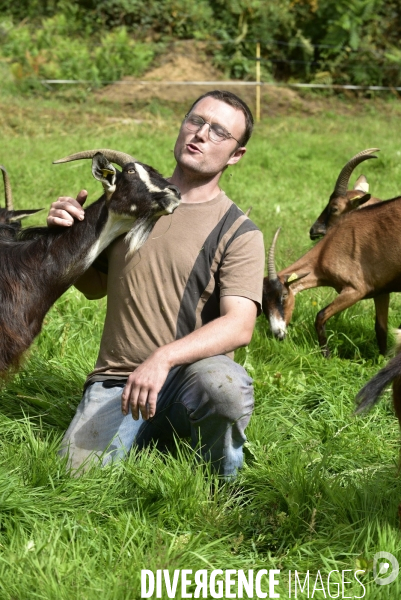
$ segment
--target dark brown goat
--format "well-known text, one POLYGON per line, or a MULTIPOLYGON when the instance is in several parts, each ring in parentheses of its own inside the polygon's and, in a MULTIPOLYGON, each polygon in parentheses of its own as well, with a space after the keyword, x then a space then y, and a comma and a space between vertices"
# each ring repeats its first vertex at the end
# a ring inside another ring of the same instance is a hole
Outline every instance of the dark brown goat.
POLYGON ((397 354, 358 392, 356 399, 358 405, 354 414, 360 414, 369 411, 379 400, 386 387, 392 382, 393 384, 393 404, 401 428, 401 331, 399 328, 396 333, 397 354))
POLYGON ((374 298, 376 313, 375 331, 380 352, 384 354, 387 346, 387 326, 389 293, 401 291, 401 196, 386 202, 376 204, 346 215, 311 249, 293 264, 277 273, 275 266, 274 252, 279 230, 275 234, 268 256, 268 277, 264 278, 263 301, 263 311, 269 321, 274 335, 280 339, 284 339, 292 314, 295 302, 295 295, 304 290, 317 287, 326 286, 334 288, 339 294, 334 300, 317 314, 315 325, 319 343, 325 356, 329 355, 325 330, 325 325, 328 319, 365 298, 374 298))
POLYGON ((361 207, 381 202, 381 200, 372 196, 368 193, 369 187, 366 177, 362 175, 358 178, 352 190, 348 190, 349 183, 353 170, 362 162, 374 158, 378 158, 372 154, 380 150, 377 148, 371 148, 362 151, 354 156, 342 169, 337 179, 334 190, 331 195, 328 203, 311 228, 309 233, 312 240, 317 239, 325 235, 328 229, 336 223, 342 215, 361 207))
POLYGON ((0 224, 5 223, 11 226, 3 231, 3 237, 6 233, 11 235, 17 231, 21 226, 20 220, 43 209, 21 210, 14 210, 11 185, 9 177, 6 168, 2 165, 0 165, 0 169, 2 172, 5 194, 5 208, 0 208, 0 224))
POLYGON ((57 162, 93 157, 92 172, 104 187, 105 193, 85 210, 85 219, 70 228, 28 228, 21 231, 14 240, 0 240, 1 261, 0 266, 0 376, 5 376, 8 370, 18 368, 22 356, 40 331, 45 314, 56 300, 76 281, 102 251, 117 237, 127 232, 127 251, 132 253, 144 243, 158 218, 162 215, 172 213, 181 200, 179 190, 168 182, 152 168, 137 161, 128 155, 110 150, 95 150, 73 155, 57 162), (110 161, 122 166, 122 172, 117 171, 110 161))
MULTIPOLYGON (((364 386, 358 393, 356 397, 357 407, 354 414, 360 414, 368 411, 379 401, 382 394, 386 387, 392 382, 392 396, 394 409, 401 428, 401 328, 396 331, 396 338, 397 354, 372 378, 364 386)), ((399 518, 401 523, 401 504, 399 504, 398 511, 399 518)), ((401 452, 400 454, 400 468, 401 466, 401 452)))

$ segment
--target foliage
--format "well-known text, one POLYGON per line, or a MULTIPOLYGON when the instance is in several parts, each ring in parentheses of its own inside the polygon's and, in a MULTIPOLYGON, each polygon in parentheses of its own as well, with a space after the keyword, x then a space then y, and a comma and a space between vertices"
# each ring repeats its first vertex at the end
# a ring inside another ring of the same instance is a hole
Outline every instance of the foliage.
POLYGON ((32 31, 27 27, 14 27, 9 23, 3 23, 4 39, 1 49, 2 56, 8 61, 15 80, 29 85, 39 79, 56 79, 89 80, 94 83, 104 80, 115 81, 126 75, 138 76, 147 68, 154 56, 154 50, 150 45, 135 41, 128 33, 125 26, 106 32, 96 40, 90 37, 73 35, 74 27, 64 13, 44 20, 42 26, 32 31))
POLYGON ((176 39, 199 39, 209 42, 209 51, 216 65, 230 77, 254 79, 255 41, 260 40, 262 55, 262 71, 264 79, 313 81, 370 85, 400 85, 401 60, 398 45, 401 34, 401 8, 398 0, 272 0, 202 0, 195 2, 188 0, 42 0, 10 3, 6 0, 0 0, 1 17, 10 19, 0 26, 1 54, 11 60, 16 77, 41 76, 76 77, 82 63, 82 75, 95 80, 117 78, 123 74, 140 74, 157 50, 155 44, 176 39), (93 48, 104 44, 112 49, 103 60, 93 48))

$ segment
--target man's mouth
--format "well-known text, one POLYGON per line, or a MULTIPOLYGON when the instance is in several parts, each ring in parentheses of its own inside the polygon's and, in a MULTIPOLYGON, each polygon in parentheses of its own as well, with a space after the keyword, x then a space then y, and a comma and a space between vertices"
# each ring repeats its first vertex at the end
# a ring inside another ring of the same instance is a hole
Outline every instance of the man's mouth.
POLYGON ((202 151, 195 145, 191 143, 190 143, 185 147, 192 153, 202 153, 202 151))

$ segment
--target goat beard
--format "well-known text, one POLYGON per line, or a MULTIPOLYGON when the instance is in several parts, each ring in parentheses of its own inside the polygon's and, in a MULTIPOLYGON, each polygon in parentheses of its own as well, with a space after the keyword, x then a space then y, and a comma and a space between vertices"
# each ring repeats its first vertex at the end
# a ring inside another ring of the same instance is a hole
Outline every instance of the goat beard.
POLYGON ((128 245, 127 256, 129 258, 144 244, 152 231, 157 220, 157 217, 146 216, 138 218, 133 226, 130 230, 125 237, 125 241, 128 245))

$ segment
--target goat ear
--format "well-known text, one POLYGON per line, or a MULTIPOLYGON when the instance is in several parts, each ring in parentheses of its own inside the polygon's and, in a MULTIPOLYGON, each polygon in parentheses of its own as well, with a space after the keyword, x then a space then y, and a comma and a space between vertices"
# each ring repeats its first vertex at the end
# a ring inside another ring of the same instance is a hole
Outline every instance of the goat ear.
POLYGON ((365 176, 364 175, 360 175, 356 181, 353 190, 363 191, 361 192, 368 193, 369 191, 369 184, 365 176))
POLYGON ((366 194, 362 196, 355 196, 357 197, 351 199, 350 202, 352 210, 356 209, 357 208, 365 203, 371 198, 371 194, 366 194))
POLYGON ((287 285, 291 285, 296 282, 297 282, 308 275, 309 275, 309 272, 298 275, 297 273, 293 273, 284 277, 284 280, 287 285))
POLYGON ((8 214, 7 219, 9 222, 13 222, 18 221, 42 210, 44 209, 21 210, 13 210, 11 216, 9 215, 8 214))
POLYGON ((102 184, 107 194, 110 195, 115 191, 116 185, 116 177, 117 171, 104 155, 100 153, 96 153, 92 160, 92 173, 95 179, 99 180, 102 184))

